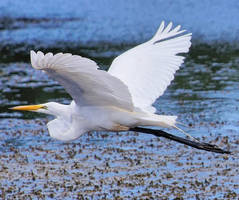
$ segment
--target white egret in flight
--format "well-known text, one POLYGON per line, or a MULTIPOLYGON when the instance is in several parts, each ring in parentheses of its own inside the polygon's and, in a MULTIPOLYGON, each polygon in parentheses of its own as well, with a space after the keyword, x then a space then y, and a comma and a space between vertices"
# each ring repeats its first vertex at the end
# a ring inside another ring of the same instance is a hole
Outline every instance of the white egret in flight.
POLYGON ((167 87, 174 78, 175 73, 183 62, 184 58, 178 53, 187 53, 191 44, 191 33, 184 34, 185 30, 180 30, 180 25, 172 29, 172 22, 165 26, 163 21, 158 30, 152 39, 125 52, 114 59, 108 71, 99 70, 97 64, 93 61, 87 58, 67 53, 58 53, 54 55, 51 53, 44 54, 39 51, 36 53, 31 50, 31 64, 35 69, 42 70, 63 86, 73 99, 70 105, 65 105, 53 102, 45 103, 39 105, 19 106, 12 108, 14 110, 25 110, 54 115, 56 118, 47 124, 50 136, 59 140, 66 141, 75 140, 84 133, 91 131, 120 131, 135 130, 144 132, 146 129, 138 128, 138 126, 156 126, 170 128, 177 128, 176 116, 161 115, 153 114, 156 110, 152 105, 157 98, 163 94, 167 87))

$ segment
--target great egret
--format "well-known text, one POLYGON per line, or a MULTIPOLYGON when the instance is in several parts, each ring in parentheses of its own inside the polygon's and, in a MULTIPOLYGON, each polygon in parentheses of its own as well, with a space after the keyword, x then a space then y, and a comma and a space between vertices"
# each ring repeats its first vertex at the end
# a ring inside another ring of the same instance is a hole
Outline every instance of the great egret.
POLYGON ((25 110, 54 115, 56 118, 47 124, 50 136, 59 140, 66 141, 74 140, 81 136, 83 133, 93 131, 118 131, 137 130, 143 132, 138 126, 156 126, 170 128, 177 128, 176 116, 159 115, 154 114, 155 108, 151 106, 157 98, 162 95, 167 87, 174 78, 174 73, 177 71, 185 58, 178 53, 187 53, 191 44, 191 33, 184 34, 185 30, 180 30, 181 26, 177 26, 172 30, 172 22, 165 26, 163 21, 158 30, 152 39, 127 51, 116 58, 114 60, 108 71, 99 70, 97 64, 90 59, 68 53, 58 53, 54 55, 51 53, 44 54, 40 51, 37 52, 31 51, 31 64, 35 69, 42 70, 63 86, 73 99, 70 105, 65 105, 53 102, 46 103, 38 105, 22 106, 18 106, 11 108, 14 110, 25 110))

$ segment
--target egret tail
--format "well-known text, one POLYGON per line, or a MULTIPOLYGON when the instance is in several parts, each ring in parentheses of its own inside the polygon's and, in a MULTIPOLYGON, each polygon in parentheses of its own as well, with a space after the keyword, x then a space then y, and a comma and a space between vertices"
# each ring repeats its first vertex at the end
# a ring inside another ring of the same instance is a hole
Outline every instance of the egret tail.
POLYGON ((146 125, 151 126, 158 126, 168 128, 174 128, 178 130, 193 140, 199 142, 199 141, 188 133, 183 130, 177 126, 175 125, 178 124, 182 124, 176 120, 177 118, 177 116, 160 115, 153 114, 153 115, 146 119, 146 122, 144 122, 146 125))

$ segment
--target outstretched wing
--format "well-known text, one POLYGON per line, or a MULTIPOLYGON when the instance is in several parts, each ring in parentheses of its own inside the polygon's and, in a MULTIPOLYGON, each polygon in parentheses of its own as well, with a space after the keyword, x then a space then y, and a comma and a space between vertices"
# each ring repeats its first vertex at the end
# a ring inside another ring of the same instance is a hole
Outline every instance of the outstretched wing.
POLYGON ((127 85, 132 97, 134 106, 146 111, 155 111, 152 105, 157 98, 163 94, 167 87, 174 78, 174 73, 177 71, 185 58, 176 54, 188 52, 190 45, 191 33, 187 34, 181 34, 186 30, 180 30, 180 25, 172 29, 172 23, 169 23, 165 29, 164 22, 162 22, 157 32, 153 38, 147 42, 133 48, 127 51, 114 59, 111 66, 108 71, 112 75, 120 79, 127 85))
POLYGON ((112 76, 106 72, 102 70, 98 70, 97 64, 93 61, 89 59, 80 56, 74 55, 67 53, 66 54, 60 53, 54 55, 51 53, 44 54, 39 51, 36 53, 33 51, 31 51, 31 62, 32 66, 36 69, 44 70, 48 74, 55 80, 59 82, 73 98, 77 105, 82 106, 92 105, 97 106, 114 106, 125 109, 129 110, 133 110, 133 106, 130 94, 126 85, 120 80, 116 77, 112 76))

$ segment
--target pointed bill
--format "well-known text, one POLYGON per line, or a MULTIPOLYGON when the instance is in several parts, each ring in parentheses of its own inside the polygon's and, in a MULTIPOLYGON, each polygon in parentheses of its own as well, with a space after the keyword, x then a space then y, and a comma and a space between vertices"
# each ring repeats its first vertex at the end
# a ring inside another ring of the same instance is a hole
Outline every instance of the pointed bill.
POLYGON ((13 107, 8 109, 14 110, 25 111, 35 111, 39 109, 44 108, 44 105, 39 104, 37 105, 33 105, 19 106, 13 107))

